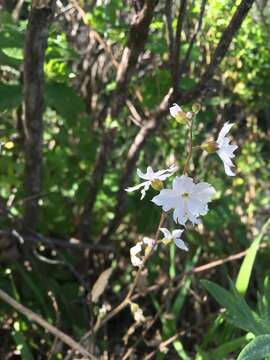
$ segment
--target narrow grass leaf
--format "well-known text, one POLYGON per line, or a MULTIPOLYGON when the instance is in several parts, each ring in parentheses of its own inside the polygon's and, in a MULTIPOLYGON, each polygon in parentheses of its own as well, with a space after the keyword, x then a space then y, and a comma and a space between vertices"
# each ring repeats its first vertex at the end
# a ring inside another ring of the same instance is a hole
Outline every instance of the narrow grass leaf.
POLYGON ((240 294, 244 296, 247 290, 249 283, 251 275, 252 269, 254 265, 255 260, 259 245, 264 235, 267 228, 270 223, 270 219, 268 219, 268 220, 264 225, 262 228, 260 233, 253 242, 249 248, 240 268, 236 282, 236 288, 240 294))

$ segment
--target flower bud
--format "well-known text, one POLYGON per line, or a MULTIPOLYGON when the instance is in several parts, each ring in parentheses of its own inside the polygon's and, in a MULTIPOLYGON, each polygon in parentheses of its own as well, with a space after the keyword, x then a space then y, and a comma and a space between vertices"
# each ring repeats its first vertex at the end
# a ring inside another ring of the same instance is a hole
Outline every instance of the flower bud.
POLYGON ((192 106, 192 110, 196 115, 201 109, 201 104, 199 103, 194 103, 192 106))
POLYGON ((141 323, 145 321, 145 318, 142 310, 137 303, 131 302, 130 305, 130 309, 135 321, 138 323, 141 323))
POLYGON ((218 142, 212 141, 208 141, 204 142, 201 146, 201 148, 209 153, 213 153, 217 151, 219 148, 218 144, 216 143, 218 142))
POLYGON ((181 124, 186 124, 187 120, 187 114, 184 112, 178 112, 175 117, 176 121, 181 124))
POLYGON ((161 191, 159 190, 163 189, 163 182, 160 180, 156 179, 152 181, 151 184, 152 188, 158 191, 161 191))

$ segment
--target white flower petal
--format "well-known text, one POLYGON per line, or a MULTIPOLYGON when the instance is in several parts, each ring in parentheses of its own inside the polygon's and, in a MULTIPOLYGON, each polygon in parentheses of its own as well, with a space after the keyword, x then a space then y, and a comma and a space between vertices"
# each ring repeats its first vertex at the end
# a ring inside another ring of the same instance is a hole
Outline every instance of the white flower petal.
POLYGON ((182 112, 182 110, 175 102, 172 107, 169 108, 170 113, 172 117, 176 117, 177 113, 182 112))
POLYGON ((146 190, 147 192, 149 188, 151 184, 151 183, 152 182, 148 181, 144 183, 144 187, 141 191, 141 196, 140 200, 141 200, 145 197, 146 193, 146 190))
POLYGON ((151 238, 147 237, 144 237, 143 240, 143 242, 145 245, 152 246, 155 244, 155 240, 151 238))
POLYGON ((219 151, 223 151, 231 158, 235 157, 235 154, 233 152, 239 147, 236 145, 231 145, 227 144, 229 145, 223 145, 220 149, 219 151))
POLYGON ((201 182, 197 184, 195 184, 195 186, 194 190, 190 195, 190 197, 196 197, 201 201, 205 202, 209 202, 210 200, 216 192, 214 188, 209 183, 205 182, 201 182))
POLYGON ((223 162, 224 166, 225 172, 228 176, 235 176, 235 174, 231 169, 231 167, 234 167, 234 165, 231 160, 230 158, 224 151, 220 150, 217 153, 223 162))
POLYGON ((217 151, 217 153, 223 162, 229 166, 233 167, 234 165, 231 160, 227 153, 221 149, 217 151))
POLYGON ((160 228, 159 230, 163 233, 164 237, 164 238, 171 239, 173 236, 171 232, 166 228, 160 228))
POLYGON ((185 231, 180 229, 176 229, 172 231, 172 235, 174 239, 179 238, 180 238, 182 234, 182 233, 185 231))
POLYGON ((164 211, 168 211, 171 209, 176 207, 177 205, 178 200, 174 191, 172 190, 166 189, 162 189, 159 194, 160 195, 155 196, 152 200, 155 204, 162 207, 164 211))
POLYGON ((144 173, 139 169, 137 169, 137 173, 138 177, 139 177, 145 180, 151 180, 151 176, 153 172, 152 168, 150 167, 148 167, 146 173, 144 173), (152 169, 152 173, 151 171, 152 169))
POLYGON ((234 123, 229 124, 231 123, 226 122, 223 126, 218 136, 217 141, 218 145, 221 146, 223 145, 223 142, 226 135, 230 130, 231 128, 234 124, 234 123))
POLYGON ((130 192, 136 191, 137 190, 141 188, 141 187, 145 187, 146 184, 150 182, 148 181, 144 181, 146 182, 142 182, 142 183, 137 185, 133 187, 129 187, 125 189, 125 191, 130 192))
POLYGON ((189 193, 194 190, 194 187, 195 185, 192 178, 183 175, 180 177, 176 177, 174 181, 173 182, 173 190, 179 194, 188 193, 189 193))
POLYGON ((230 166, 224 163, 224 167, 225 173, 229 176, 235 176, 236 174, 231 170, 230 166))
POLYGON ((131 256, 133 256, 141 252, 142 250, 142 243, 141 241, 139 242, 134 246, 130 248, 130 252, 131 256))
POLYGON ((173 218, 175 222, 180 224, 184 226, 187 220, 187 215, 185 210, 184 203, 183 201, 180 201, 175 209, 173 213, 173 218))
POLYGON ((187 246, 183 240, 179 238, 175 239, 175 242, 176 246, 182 250, 187 251, 189 250, 187 246))
POLYGON ((142 261, 139 257, 135 256, 131 256, 131 262, 133 266, 135 266, 140 267, 142 263, 142 261))

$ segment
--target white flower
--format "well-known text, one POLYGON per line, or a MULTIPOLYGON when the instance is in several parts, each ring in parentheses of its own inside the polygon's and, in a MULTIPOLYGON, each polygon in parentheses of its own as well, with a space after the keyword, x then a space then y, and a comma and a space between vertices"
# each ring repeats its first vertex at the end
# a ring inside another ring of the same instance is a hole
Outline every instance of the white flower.
POLYGON ((130 192, 132 192, 140 188, 142 188, 141 193, 141 200, 143 199, 145 195, 147 190, 150 188, 151 184, 155 186, 155 182, 161 182, 168 178, 169 177, 178 170, 178 166, 172 165, 167 169, 163 170, 160 170, 156 172, 153 171, 152 167, 147 167, 147 170, 145 174, 139 169, 137 169, 137 175, 144 180, 147 180, 138 185, 125 189, 125 191, 130 192))
POLYGON ((226 136, 226 135, 234 124, 229 124, 231 123, 226 122, 222 128, 219 134, 216 143, 217 141, 218 148, 217 153, 223 162, 224 164, 225 173, 229 176, 235 176, 231 168, 235 166, 230 159, 235 157, 236 156, 232 153, 239 147, 236 145, 229 145, 229 140, 226 136))
POLYGON ((165 212, 174 209, 173 218, 175 222, 184 225, 189 219, 193 224, 193 225, 198 223, 198 218, 200 215, 204 215, 208 212, 208 208, 207 204, 215 193, 215 189, 209 184, 205 182, 201 182, 197 184, 194 183, 192 178, 184 175, 180 177, 176 177, 173 182, 172 189, 162 189, 159 194, 152 199, 154 203, 162 207, 165 212))
MULTIPOLYGON (((147 251, 147 248, 150 249, 155 245, 155 240, 151 238, 147 237, 144 237, 142 241, 140 241, 134 246, 130 248, 130 256, 132 265, 135 266, 140 267, 143 261, 142 260, 139 256, 138 256, 143 249, 144 246, 145 252, 147 251)), ((157 246, 155 246, 154 249, 155 250, 157 246)))
POLYGON ((184 230, 176 229, 171 232, 166 228, 160 228, 160 231, 163 233, 165 241, 166 240, 170 240, 175 242, 176 246, 182 250, 187 251, 189 250, 187 246, 184 241, 180 238, 184 230))
POLYGON ((169 108, 170 113, 172 117, 176 118, 177 115, 183 113, 183 111, 180 106, 175 103, 174 103, 172 107, 169 108))
POLYGON ((172 107, 169 108, 170 114, 170 115, 176 119, 176 121, 180 123, 181 124, 185 124, 187 121, 188 120, 192 118, 193 116, 192 112, 187 112, 187 113, 183 111, 181 107, 175 103, 174 103, 172 107))

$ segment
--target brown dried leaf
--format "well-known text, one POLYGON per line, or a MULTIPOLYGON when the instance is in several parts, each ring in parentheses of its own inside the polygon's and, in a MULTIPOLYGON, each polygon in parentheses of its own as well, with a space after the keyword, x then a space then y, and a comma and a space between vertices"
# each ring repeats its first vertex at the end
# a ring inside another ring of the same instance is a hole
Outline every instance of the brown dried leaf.
POLYGON ((109 268, 107 269, 101 273, 94 285, 91 292, 91 300, 95 303, 97 303, 98 300, 104 291, 108 283, 108 281, 111 275, 113 270, 112 268, 109 268))

